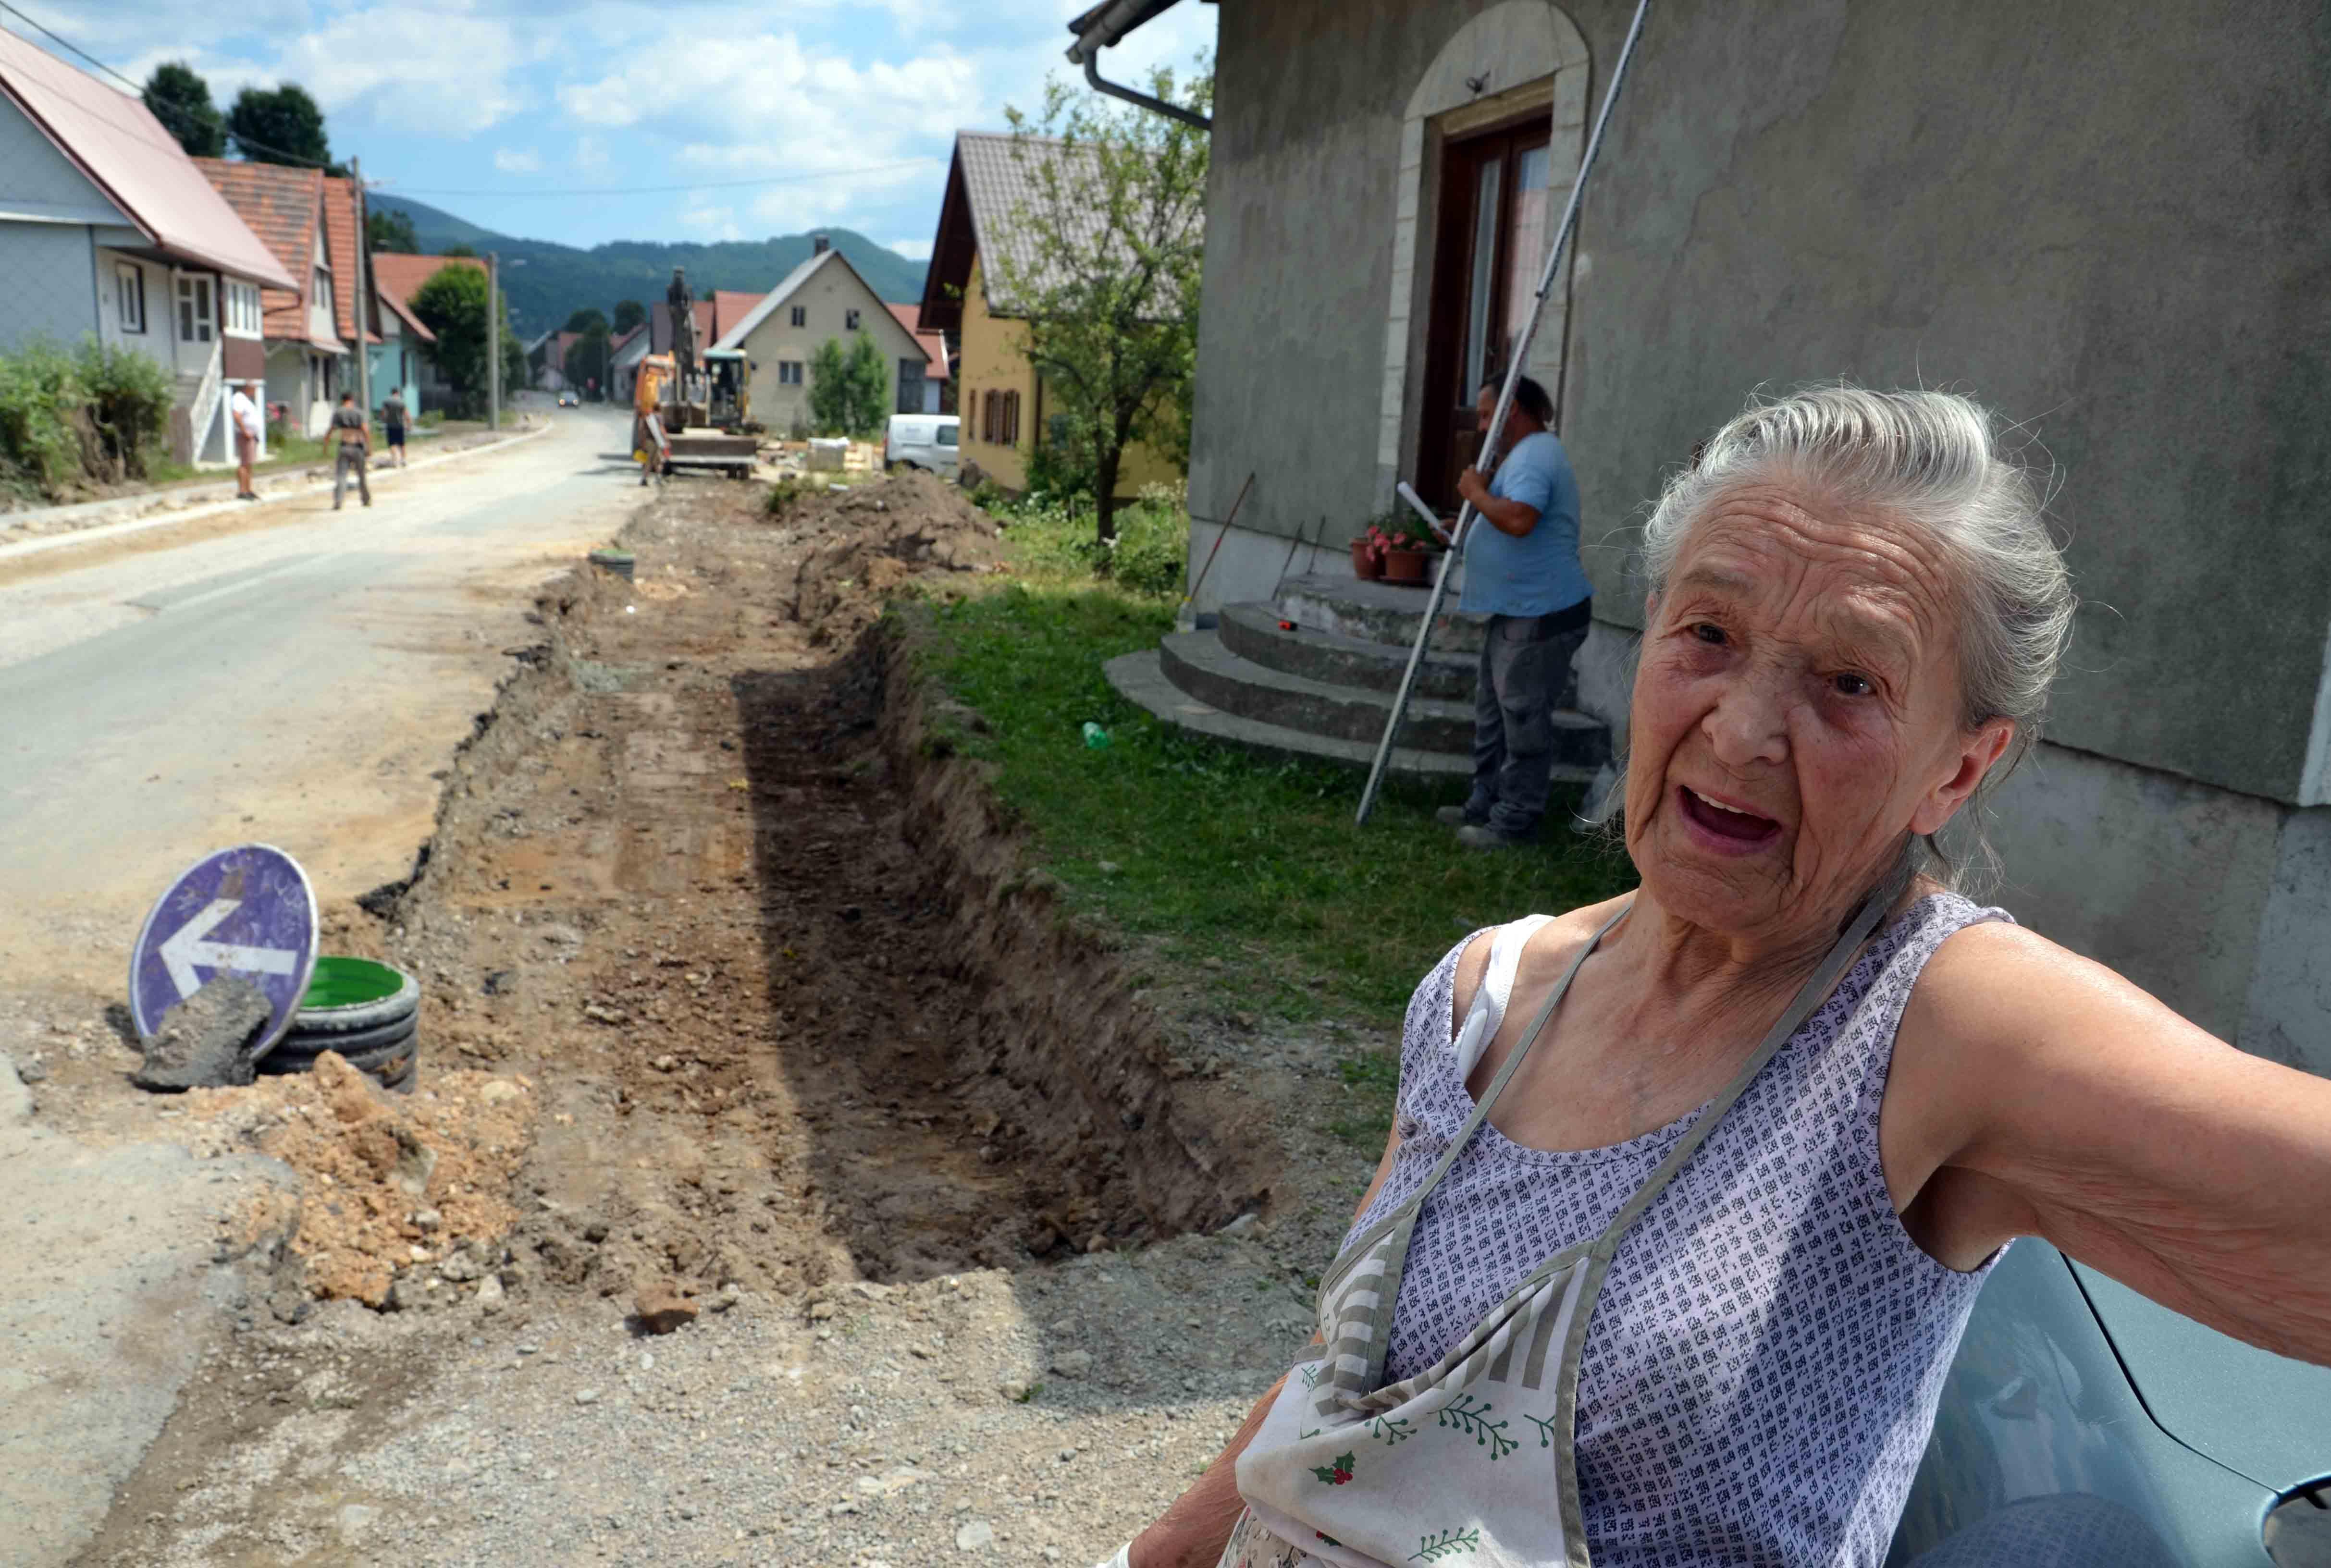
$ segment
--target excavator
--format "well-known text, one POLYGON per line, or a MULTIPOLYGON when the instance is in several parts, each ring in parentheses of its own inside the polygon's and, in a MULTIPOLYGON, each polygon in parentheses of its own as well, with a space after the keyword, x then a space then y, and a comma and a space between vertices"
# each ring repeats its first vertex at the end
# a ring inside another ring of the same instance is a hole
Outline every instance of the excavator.
POLYGON ((674 342, 669 354, 651 354, 642 361, 636 384, 634 456, 643 464, 642 480, 682 468, 709 469, 737 479, 749 479, 757 455, 757 440, 740 431, 749 416, 749 366, 742 351, 710 349, 698 343, 692 294, 681 268, 676 268, 666 296, 674 342))

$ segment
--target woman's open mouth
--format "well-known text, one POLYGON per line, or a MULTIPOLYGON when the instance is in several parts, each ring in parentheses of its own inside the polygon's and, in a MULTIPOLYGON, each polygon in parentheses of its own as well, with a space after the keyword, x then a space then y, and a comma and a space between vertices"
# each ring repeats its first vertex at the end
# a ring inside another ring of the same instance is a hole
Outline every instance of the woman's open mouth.
POLYGON ((1781 836, 1782 825, 1776 820, 1736 807, 1721 804, 1687 786, 1677 786, 1680 813, 1696 831, 1695 836, 1711 847, 1726 852, 1750 852, 1765 847, 1781 836))

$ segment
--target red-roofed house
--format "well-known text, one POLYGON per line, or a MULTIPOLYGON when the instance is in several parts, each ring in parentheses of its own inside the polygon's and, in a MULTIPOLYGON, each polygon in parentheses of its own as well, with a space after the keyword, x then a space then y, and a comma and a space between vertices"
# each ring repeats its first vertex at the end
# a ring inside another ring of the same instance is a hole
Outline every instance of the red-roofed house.
POLYGON ((332 223, 329 210, 348 199, 332 200, 331 182, 320 170, 199 157, 193 162, 278 260, 294 286, 262 290, 267 398, 287 408, 292 423, 314 439, 328 426, 330 409, 343 387, 355 387, 353 308, 343 309, 342 296, 353 298, 359 262, 352 249, 337 252, 332 242, 338 229, 342 245, 353 244, 353 214, 346 224, 332 223))
POLYGON ((607 394, 613 401, 628 404, 633 400, 640 365, 649 351, 652 328, 643 322, 614 337, 611 343, 611 360, 607 394))
POLYGON ((175 139, 138 99, 119 92, 12 33, 0 33, 0 352, 42 339, 67 347, 85 337, 155 359, 176 376, 172 445, 181 461, 229 460, 225 378, 261 373, 260 289, 292 281, 272 254, 207 184, 175 139))
MULTIPOLYGON (((423 344, 433 344, 434 340, 410 310, 410 302, 420 289, 440 271, 449 266, 468 266, 484 271, 486 263, 481 258, 376 252, 371 257, 373 287, 389 313, 397 315, 400 327, 419 336, 423 344)), ((423 354, 414 366, 419 390, 407 395, 408 405, 416 414, 425 408, 442 408, 451 403, 452 394, 430 356, 423 354)))
POLYGON ((943 334, 936 330, 926 332, 919 328, 920 303, 886 302, 892 314, 915 337, 926 358, 919 375, 913 375, 909 360, 900 359, 896 412, 934 413, 951 412, 947 357, 943 334))

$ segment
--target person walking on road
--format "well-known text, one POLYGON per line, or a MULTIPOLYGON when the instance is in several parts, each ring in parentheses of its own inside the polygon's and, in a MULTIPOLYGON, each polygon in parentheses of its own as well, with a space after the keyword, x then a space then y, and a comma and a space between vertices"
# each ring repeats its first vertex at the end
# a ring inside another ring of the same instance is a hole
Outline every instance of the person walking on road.
POLYGON ((399 391, 392 390, 381 407, 385 442, 395 466, 400 469, 405 466, 405 439, 407 417, 407 407, 399 391))
MULTIPOLYGON (((1519 376, 1506 426, 1510 443, 1491 480, 1470 466, 1460 474, 1458 489, 1479 517, 1461 542, 1466 569, 1460 610, 1489 616, 1477 674, 1473 778, 1468 801, 1436 813, 1467 846, 1490 851, 1526 842, 1537 833, 1548 799, 1553 753, 1552 710, 1592 619, 1592 589, 1579 557, 1580 503, 1576 480, 1561 443, 1547 427, 1553 416, 1552 402, 1539 383, 1519 376)), ((1494 413, 1499 385, 1493 381, 1479 388, 1476 409, 1485 434, 1494 413)))
POLYGON ((255 500, 259 499, 253 488, 253 470, 261 428, 262 413, 251 392, 262 385, 254 380, 237 385, 230 402, 230 413, 233 427, 237 461, 238 499, 255 500))
POLYGON ((335 470, 333 509, 342 509, 347 477, 353 472, 365 507, 372 505, 368 484, 369 435, 368 419, 356 405, 354 393, 344 392, 331 417, 330 432, 335 444, 335 470))

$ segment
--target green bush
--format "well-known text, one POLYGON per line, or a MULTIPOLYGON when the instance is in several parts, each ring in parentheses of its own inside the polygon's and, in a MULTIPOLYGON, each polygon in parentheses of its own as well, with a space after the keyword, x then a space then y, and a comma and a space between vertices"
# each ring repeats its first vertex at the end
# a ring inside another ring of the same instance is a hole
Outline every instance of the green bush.
POLYGON ((1151 596, 1175 595, 1183 590, 1189 525, 1180 489, 1163 485, 1146 488, 1137 501, 1117 511, 1118 537, 1106 545, 1096 539, 1091 506, 1032 494, 1016 502, 974 494, 974 501, 998 514, 1022 557, 1043 571, 1108 579, 1130 593, 1151 596))
POLYGON ((37 339, 0 360, 0 482, 19 493, 51 499, 67 499, 78 486, 146 478, 161 459, 175 389, 169 371, 136 351, 102 346, 91 337, 71 352, 37 339))

